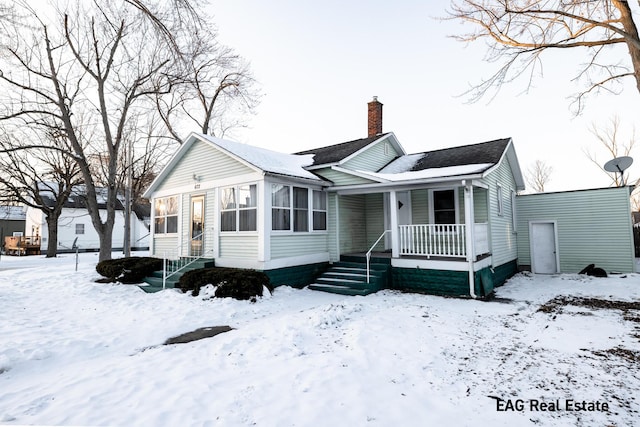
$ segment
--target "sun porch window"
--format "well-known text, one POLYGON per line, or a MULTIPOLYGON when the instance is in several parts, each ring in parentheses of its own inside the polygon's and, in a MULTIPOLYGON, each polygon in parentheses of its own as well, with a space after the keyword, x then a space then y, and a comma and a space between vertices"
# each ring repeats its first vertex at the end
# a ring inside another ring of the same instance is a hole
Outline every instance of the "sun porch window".
POLYGON ((178 197, 176 196, 160 198, 155 200, 154 207, 154 232, 157 234, 164 234, 177 233, 178 223, 178 197))
POLYGON ((320 191, 302 187, 291 186, 279 184, 272 184, 272 230, 277 231, 310 232, 308 231, 326 231, 327 211, 326 194, 320 191))
POLYGON ((257 231, 257 184, 243 185, 224 188, 221 191, 221 231, 257 231))

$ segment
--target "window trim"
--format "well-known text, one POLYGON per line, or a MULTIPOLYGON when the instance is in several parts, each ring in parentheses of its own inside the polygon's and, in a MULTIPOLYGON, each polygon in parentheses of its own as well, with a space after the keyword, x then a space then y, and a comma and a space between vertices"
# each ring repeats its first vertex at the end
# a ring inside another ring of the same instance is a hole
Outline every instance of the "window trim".
POLYGON ((429 222, 429 224, 436 225, 435 218, 435 212, 434 193, 442 191, 449 191, 453 190, 454 194, 455 224, 461 224, 460 220, 460 216, 459 195, 458 187, 448 187, 450 188, 445 188, 429 189, 428 196, 429 222))
POLYGON ((501 184, 497 184, 496 187, 496 191, 497 211, 497 215, 501 217, 504 216, 504 211, 503 188, 501 184))
POLYGON ((313 232, 328 232, 328 202, 327 193, 321 190, 317 190, 311 189, 311 218, 310 217, 311 226, 310 230, 313 232), (324 229, 316 229, 315 227, 314 214, 317 212, 323 213, 325 214, 324 229), (318 208, 315 205, 315 198, 314 196, 316 192, 320 193, 324 201, 324 209, 318 208))
POLYGON ((259 219, 258 215, 259 209, 258 210, 259 198, 258 196, 259 186, 257 182, 252 182, 248 183, 244 183, 224 186, 219 188, 220 199, 219 202, 219 222, 220 234, 228 235, 231 234, 256 234, 258 230, 259 219), (255 206, 249 207, 240 207, 239 199, 240 193, 240 188, 245 187, 250 187, 255 185, 255 206), (254 230, 240 230, 240 211, 254 210, 256 219, 254 230), (235 230, 222 230, 222 215, 226 212, 235 212, 235 230), (233 189, 234 193, 234 208, 230 209, 222 209, 222 195, 225 189, 233 189))

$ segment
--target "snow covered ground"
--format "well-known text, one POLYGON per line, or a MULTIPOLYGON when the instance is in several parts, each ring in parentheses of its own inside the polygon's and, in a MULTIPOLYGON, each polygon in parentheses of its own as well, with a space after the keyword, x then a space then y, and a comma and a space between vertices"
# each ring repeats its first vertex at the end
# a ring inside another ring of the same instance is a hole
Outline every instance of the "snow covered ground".
POLYGON ((636 425, 640 417, 640 275, 629 275, 603 279, 574 275, 542 276, 519 275, 497 290, 497 300, 486 302, 385 291, 364 297, 347 297, 283 287, 254 303, 223 299, 207 299, 207 291, 196 298, 172 290, 147 295, 135 286, 94 284, 97 254, 81 254, 77 273, 72 254, 53 259, 1 257, 0 262, 0 425, 165 426, 288 426, 559 425, 636 425), (208 339, 167 346, 160 345, 168 338, 202 327, 228 325, 235 329, 208 339), (574 410, 586 400, 585 409, 608 407, 608 411, 574 410), (557 296, 580 297, 569 304, 557 296))

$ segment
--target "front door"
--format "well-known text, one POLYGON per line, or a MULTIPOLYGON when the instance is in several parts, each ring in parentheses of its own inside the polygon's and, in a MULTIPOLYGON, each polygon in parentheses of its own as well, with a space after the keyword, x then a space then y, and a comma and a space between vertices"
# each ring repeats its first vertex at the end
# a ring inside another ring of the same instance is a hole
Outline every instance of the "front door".
POLYGON ((191 216, 190 239, 191 242, 190 247, 190 256, 202 256, 204 248, 204 196, 197 196, 191 198, 191 216))
POLYGON ((556 243, 556 226, 555 222, 531 222, 530 225, 531 252, 532 272, 542 274, 553 274, 558 272, 558 257, 556 243))

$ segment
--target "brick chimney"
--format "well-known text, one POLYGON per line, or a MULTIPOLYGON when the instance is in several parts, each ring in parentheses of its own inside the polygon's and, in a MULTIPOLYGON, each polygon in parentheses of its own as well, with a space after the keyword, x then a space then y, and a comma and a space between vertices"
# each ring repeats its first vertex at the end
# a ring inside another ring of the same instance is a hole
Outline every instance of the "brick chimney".
POLYGON ((372 137, 382 133, 382 110, 383 104, 378 101, 377 96, 374 96, 372 101, 368 103, 368 137, 372 137))

